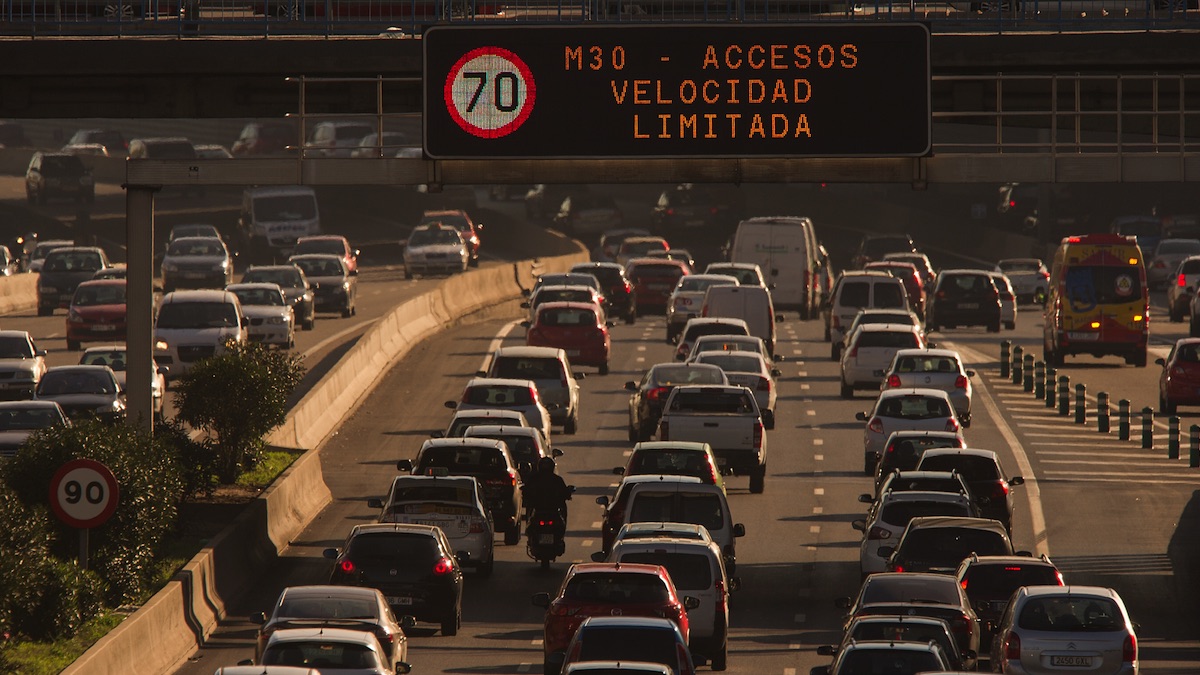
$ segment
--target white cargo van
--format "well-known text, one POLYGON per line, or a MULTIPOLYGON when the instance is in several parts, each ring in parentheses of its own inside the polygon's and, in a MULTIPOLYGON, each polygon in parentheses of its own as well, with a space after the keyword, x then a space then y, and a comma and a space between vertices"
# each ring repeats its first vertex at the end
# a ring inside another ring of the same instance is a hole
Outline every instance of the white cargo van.
POLYGON ((820 249, 811 218, 792 216, 754 217, 739 223, 731 245, 729 259, 733 262, 755 263, 759 265, 773 293, 775 304, 781 309, 797 309, 804 320, 816 317, 821 301, 820 275, 821 271, 820 249))
POLYGON ((322 234, 317 198, 314 188, 304 186, 252 187, 245 190, 238 225, 239 243, 250 256, 252 261, 265 262, 285 261, 293 252, 298 238, 322 234))
POLYGON ((776 315, 772 298, 772 292, 760 286, 711 286, 707 290, 701 312, 701 317, 724 318, 736 318, 744 320, 751 336, 762 338, 769 353, 773 358, 776 338, 775 323, 783 320, 783 315, 776 315))

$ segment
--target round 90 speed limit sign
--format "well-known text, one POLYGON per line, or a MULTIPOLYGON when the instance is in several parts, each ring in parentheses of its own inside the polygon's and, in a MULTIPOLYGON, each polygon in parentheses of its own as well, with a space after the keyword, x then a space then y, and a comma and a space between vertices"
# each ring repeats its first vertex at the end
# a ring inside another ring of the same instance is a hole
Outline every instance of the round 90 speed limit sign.
POLYGON ((524 61, 514 53, 504 48, 486 46, 473 49, 461 57, 450 70, 445 83, 444 94, 447 110, 458 126, 468 133, 481 138, 501 138, 517 130, 528 118, 532 111, 536 96, 536 87, 532 73, 524 61))
POLYGON ((83 529, 99 526, 108 520, 116 510, 119 494, 117 481, 111 471, 101 463, 87 459, 75 459, 64 464, 56 473, 50 483, 50 505, 60 520, 70 526, 83 529))

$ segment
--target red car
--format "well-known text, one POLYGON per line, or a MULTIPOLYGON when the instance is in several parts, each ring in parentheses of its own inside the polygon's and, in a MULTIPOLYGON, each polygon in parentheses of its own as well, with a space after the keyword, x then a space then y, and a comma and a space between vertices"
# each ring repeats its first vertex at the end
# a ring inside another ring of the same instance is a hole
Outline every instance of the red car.
POLYGON ((302 237, 297 240, 293 255, 312 254, 330 254, 339 256, 345 264, 350 274, 355 276, 358 272, 357 259, 360 251, 351 247, 348 241, 344 236, 336 235, 319 235, 302 237))
POLYGON ((1179 405, 1200 405, 1200 338, 1184 338, 1177 341, 1166 359, 1156 359, 1155 363, 1162 366, 1159 382, 1159 411, 1165 414, 1174 414, 1179 405))
POLYGON ((458 230, 468 249, 469 255, 469 265, 476 268, 479 264, 479 251, 481 243, 479 233, 483 227, 482 223, 475 223, 465 211, 460 209, 452 210, 434 210, 424 212, 419 225, 437 222, 452 226, 458 230))
MULTIPOLYGON (((584 563, 571 565, 555 598, 551 600, 548 592, 537 593, 532 596, 533 605, 546 608, 543 645, 547 673, 555 671, 550 655, 564 652, 579 625, 589 616, 639 616, 667 618, 677 624, 686 642, 689 636, 689 624, 684 599, 680 597, 666 569, 659 565, 623 563, 584 563)), ((691 599, 686 604, 696 604, 691 599)))
POLYGON ((126 279, 102 279, 82 282, 77 288, 70 303, 66 324, 66 341, 69 350, 79 350, 83 342, 120 342, 126 340, 126 279))
POLYGON ((681 278, 689 274, 687 263, 680 261, 657 258, 635 258, 627 264, 626 275, 633 287, 636 308, 638 316, 649 313, 665 314, 672 293, 681 278))
POLYGON ((911 309, 919 316, 924 316, 926 292, 920 271, 911 263, 896 261, 871 262, 864 266, 863 270, 880 270, 888 273, 894 277, 898 278, 903 282, 911 309))
POLYGON ((603 311, 598 304, 575 302, 549 302, 538 305, 536 316, 532 322, 528 322, 526 340, 527 345, 560 348, 565 350, 572 364, 596 366, 602 376, 608 374, 611 343, 609 329, 610 324, 605 321, 603 311))

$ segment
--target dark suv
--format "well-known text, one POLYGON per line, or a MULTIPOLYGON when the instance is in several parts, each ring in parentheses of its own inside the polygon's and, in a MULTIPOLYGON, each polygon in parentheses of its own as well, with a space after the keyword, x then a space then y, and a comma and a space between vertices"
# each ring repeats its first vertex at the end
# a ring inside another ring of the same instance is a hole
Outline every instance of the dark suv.
POLYGON ((998 455, 994 451, 971 448, 932 448, 923 453, 917 467, 920 471, 956 471, 965 479, 983 517, 999 520, 1010 533, 1014 503, 1011 487, 1024 484, 1024 479, 1020 476, 1008 477, 1000 464, 998 455))
POLYGON ((1000 294, 989 274, 979 270, 944 270, 938 276, 934 292, 927 302, 927 330, 932 331, 959 326, 985 326, 989 332, 999 332, 1001 325, 1001 307, 1000 294))
POLYGON ((79 284, 92 279, 96 272, 111 266, 103 249, 96 247, 67 247, 54 250, 47 255, 41 269, 37 283, 38 316, 49 316, 58 308, 68 307, 79 284))
POLYGON ((523 484, 520 473, 503 441, 487 438, 466 437, 427 440, 422 446, 415 461, 404 459, 397 462, 397 469, 425 476, 430 470, 445 469, 448 474, 476 477, 482 487, 485 504, 491 513, 497 531, 505 531, 505 543, 511 545, 518 543, 520 534, 520 520, 523 510, 522 490, 523 484))
POLYGON ((55 198, 71 199, 77 202, 94 202, 94 180, 90 169, 85 166, 80 156, 68 154, 36 152, 30 160, 25 177, 25 187, 27 199, 30 204, 44 204, 49 200, 55 198))
POLYGON ((1036 558, 1021 556, 990 556, 972 555, 961 562, 955 575, 960 585, 964 589, 982 624, 982 644, 990 644, 991 638, 1012 594, 1021 586, 1050 585, 1063 586, 1063 576, 1046 555, 1036 558))
POLYGON ((389 605, 396 614, 411 615, 418 620, 440 623, 443 635, 455 636, 461 623, 463 571, 445 534, 436 526, 409 524, 364 524, 354 526, 342 547, 324 549, 324 557, 335 560, 330 577, 330 584, 378 588, 385 596, 389 605))
POLYGON ((911 237, 907 234, 877 234, 875 235, 865 235, 860 244, 859 248, 852 261, 851 269, 861 269, 868 263, 875 261, 882 260, 887 253, 914 253, 918 250, 911 237))
POLYGON ((633 288, 624 273, 624 268, 615 263, 600 262, 579 263, 570 269, 570 273, 592 274, 598 280, 603 290, 607 314, 611 317, 622 317, 626 324, 634 324, 636 317, 636 304, 634 300, 633 288))
POLYGON ((925 572, 953 574, 963 560, 974 554, 983 555, 1016 555, 1011 542, 1002 524, 991 519, 959 516, 921 516, 910 520, 895 548, 883 546, 878 549, 879 556, 888 557, 888 570, 895 572, 925 572))
POLYGON ((120 130, 110 129, 80 129, 73 134, 67 145, 97 144, 103 146, 109 157, 118 157, 127 155, 128 144, 120 130))

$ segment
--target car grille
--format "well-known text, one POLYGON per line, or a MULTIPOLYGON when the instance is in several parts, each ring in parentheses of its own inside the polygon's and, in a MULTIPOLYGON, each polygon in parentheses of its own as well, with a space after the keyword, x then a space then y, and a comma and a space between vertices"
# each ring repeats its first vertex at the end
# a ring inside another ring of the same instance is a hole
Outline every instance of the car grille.
POLYGON ((5 380, 9 379, 13 379, 15 375, 15 371, 0 371, 0 378, 5 380))
POLYGON ((189 363, 212 357, 215 353, 215 346, 179 346, 178 351, 179 357, 181 362, 189 363))
POLYGON ((250 326, 259 326, 264 323, 264 319, 260 318, 250 318, 250 326))
POLYGON ((96 407, 94 404, 60 404, 67 416, 73 419, 76 419, 89 416, 94 414, 96 407))

